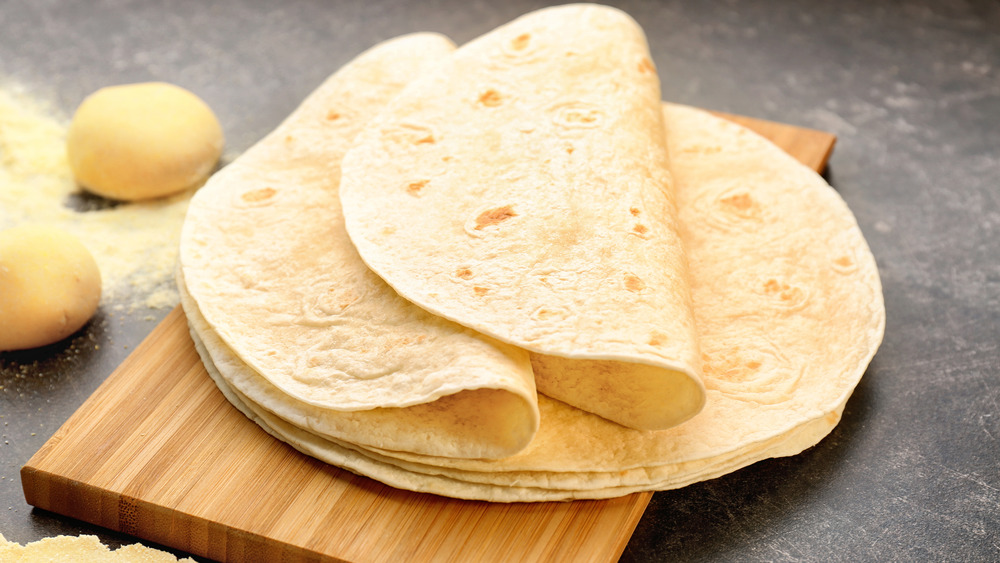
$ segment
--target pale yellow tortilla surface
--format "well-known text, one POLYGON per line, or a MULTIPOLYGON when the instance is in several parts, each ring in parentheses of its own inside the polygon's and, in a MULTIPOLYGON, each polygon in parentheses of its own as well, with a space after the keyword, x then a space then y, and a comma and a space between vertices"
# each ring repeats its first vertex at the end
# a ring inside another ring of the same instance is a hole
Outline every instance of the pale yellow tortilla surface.
POLYGON ((704 401, 686 261, 679 237, 661 115, 659 81, 641 29, 628 15, 607 6, 567 5, 532 12, 465 45, 434 72, 418 77, 362 132, 344 159, 341 195, 348 233, 365 262, 401 295, 432 312, 531 352, 538 391, 627 426, 648 430, 669 428, 697 414, 704 401))
POLYGON ((666 104, 667 136, 678 193, 680 227, 690 258, 695 315, 703 349, 709 401, 705 410, 685 424, 663 431, 636 431, 540 395, 541 423, 537 435, 523 452, 500 460, 451 459, 435 456, 415 455, 328 439, 302 429, 225 384, 247 368, 209 331, 203 330, 195 308, 190 309, 197 342, 209 369, 231 401, 270 432, 308 454, 401 488, 464 498, 511 502, 615 497, 637 491, 669 489, 720 476, 765 458, 796 454, 818 442, 836 426, 847 401, 882 339, 885 316, 876 264, 849 209, 821 177, 751 131, 696 109, 666 104))
POLYGON ((412 78, 426 72, 452 51, 451 42, 436 34, 415 34, 380 44, 357 58, 319 87, 278 129, 210 179, 192 200, 182 231, 179 270, 191 299, 210 328, 255 376, 265 378, 270 394, 254 396, 261 403, 277 402, 295 412, 298 422, 312 433, 371 446, 445 456, 499 457, 521 450, 533 436, 538 424, 536 394, 527 353, 426 312, 404 300, 362 264, 345 232, 337 194, 340 160, 358 130, 412 78))

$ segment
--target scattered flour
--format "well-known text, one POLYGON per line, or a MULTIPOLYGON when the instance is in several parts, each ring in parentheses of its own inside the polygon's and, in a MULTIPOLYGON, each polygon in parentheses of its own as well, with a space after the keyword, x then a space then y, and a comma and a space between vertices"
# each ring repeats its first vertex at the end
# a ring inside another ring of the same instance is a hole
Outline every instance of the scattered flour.
POLYGON ((0 533, 0 561, 35 562, 70 561, 94 563, 103 562, 111 563, 118 562, 169 563, 173 562, 194 563, 192 558, 178 559, 170 553, 145 546, 139 543, 127 545, 113 551, 99 541, 98 537, 90 535, 49 537, 24 545, 7 541, 0 533))
POLYGON ((76 235, 91 252, 98 264, 103 280, 102 306, 121 312, 129 312, 139 308, 157 309, 173 307, 180 301, 173 279, 181 226, 193 189, 166 199, 135 203, 117 203, 84 193, 76 185, 65 156, 65 139, 69 119, 48 105, 32 97, 16 86, 0 86, 0 230, 27 223, 46 224, 61 228, 76 235))

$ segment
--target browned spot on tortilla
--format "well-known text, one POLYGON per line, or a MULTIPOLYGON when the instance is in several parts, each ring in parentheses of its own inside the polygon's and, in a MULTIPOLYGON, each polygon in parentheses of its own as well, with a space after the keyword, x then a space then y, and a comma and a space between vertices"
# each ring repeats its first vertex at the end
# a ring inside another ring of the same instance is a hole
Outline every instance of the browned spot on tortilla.
POLYGON ((478 102, 481 104, 488 107, 496 107, 500 105, 502 101, 501 95, 495 89, 489 89, 479 95, 478 102))
POLYGON ((852 259, 848 256, 842 256, 834 260, 837 265, 845 268, 849 267, 853 265, 852 259))
MULTIPOLYGON (((340 310, 344 310, 358 300, 361 297, 356 293, 349 290, 342 295, 339 295, 339 299, 337 300, 337 304, 340 310)), ((331 288, 331 292, 335 291, 335 289, 331 288)))
POLYGON ((633 228, 633 232, 634 232, 640 235, 646 234, 649 230, 645 225, 641 224, 636 224, 633 228))
POLYGON ((380 234, 383 236, 390 236, 395 234, 397 230, 394 226, 386 226, 381 229, 380 234))
POLYGON ((752 370, 755 370, 761 367, 761 362, 757 361, 750 361, 746 363, 746 367, 752 370))
POLYGON ((787 284, 781 284, 777 280, 773 279, 769 279, 764 285, 765 292, 770 293, 774 293, 778 292, 782 290, 784 285, 784 289, 788 288, 787 284))
POLYGON ((470 269, 466 268, 462 268, 456 271, 456 276, 462 279, 470 279, 474 273, 470 269))
POLYGON ((564 118, 567 123, 578 123, 587 124, 594 123, 598 118, 595 110, 585 111, 587 110, 578 110, 574 111, 568 111, 564 113, 564 118))
POLYGON ((510 44, 511 48, 515 50, 524 50, 528 45, 532 36, 528 33, 524 33, 513 39, 510 44))
POLYGON ((330 121, 338 120, 341 116, 341 114, 335 110, 330 110, 326 115, 326 119, 330 121))
POLYGON ((484 296, 489 290, 488 288, 479 286, 474 286, 473 289, 474 293, 478 296, 484 296))
POLYGON ((640 213, 640 209, 636 207, 631 207, 629 210, 632 215, 638 217, 640 213))
POLYGON ((640 292, 646 287, 644 282, 637 276, 633 274, 629 273, 624 275, 624 283, 625 287, 628 291, 635 292, 640 292))
POLYGON ((738 194, 719 200, 724 204, 728 205, 737 210, 743 212, 747 211, 753 207, 754 202, 752 198, 749 194, 744 193, 738 194))
POLYGON ((654 64, 648 57, 643 57, 638 64, 638 68, 639 72, 643 74, 648 73, 655 73, 656 69, 654 64))
POLYGON ((420 191, 429 183, 429 180, 420 180, 409 183, 406 188, 407 193, 414 196, 419 195, 420 191))
POLYGON ((481 230, 486 227, 500 223, 517 215, 513 210, 511 205, 504 206, 488 210, 481 213, 476 219, 476 230, 481 230))
POLYGON ((397 344, 401 346, 405 346, 415 344, 421 344, 427 339, 427 335, 422 334, 414 336, 405 336, 398 339, 397 344))
POLYGON ((552 319, 558 318, 561 316, 558 310, 554 309, 547 309, 543 307, 536 310, 532 313, 531 318, 536 320, 545 321, 552 319))
POLYGON ((566 148, 566 149, 567 154, 571 154, 575 151, 574 147, 570 146, 566 148))
POLYGON ((721 147, 713 145, 714 146, 699 145, 691 145, 685 146, 680 149, 683 152, 688 153, 713 154, 721 152, 721 147))
POLYGON ((272 198, 277 192, 276 190, 270 187, 249 191, 241 195, 241 199, 249 203, 257 203, 272 198))
POLYGON ((435 137, 431 134, 429 134, 424 137, 417 139, 414 144, 432 144, 436 142, 435 137))
POLYGON ((662 333, 655 332, 651 334, 648 344, 652 346, 659 346, 663 344, 665 337, 662 333))
POLYGON ((828 413, 825 417, 827 424, 831 425, 831 426, 835 424, 839 421, 841 416, 839 412, 835 411, 828 413))
POLYGON ((453 157, 451 156, 445 155, 447 156, 443 156, 441 160, 445 162, 447 162, 451 161, 453 157))
POLYGON ((769 295, 776 295, 781 301, 788 302, 794 302, 802 299, 803 294, 801 289, 790 285, 786 283, 780 282, 774 279, 769 279, 764 285, 765 293, 769 295))
POLYGON ((285 142, 288 143, 292 142, 294 139, 292 135, 287 135, 285 138, 285 142))

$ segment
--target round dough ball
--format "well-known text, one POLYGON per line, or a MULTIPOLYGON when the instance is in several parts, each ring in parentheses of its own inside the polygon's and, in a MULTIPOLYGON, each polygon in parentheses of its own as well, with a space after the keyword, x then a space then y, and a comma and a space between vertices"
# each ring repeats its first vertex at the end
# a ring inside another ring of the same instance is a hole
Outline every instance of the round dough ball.
POLYGON ((91 192, 113 199, 133 201, 165 196, 199 185, 210 175, 221 154, 224 142, 222 129, 212 110, 198 97, 185 89, 166 83, 155 82, 115 86, 103 88, 87 97, 76 111, 67 134, 67 158, 77 182, 91 192))
POLYGON ((0 351, 27 349, 54 343, 76 332, 91 318, 97 309, 101 293, 101 276, 94 258, 83 244, 74 236, 58 229, 41 226, 20 226, 0 232, 0 351))

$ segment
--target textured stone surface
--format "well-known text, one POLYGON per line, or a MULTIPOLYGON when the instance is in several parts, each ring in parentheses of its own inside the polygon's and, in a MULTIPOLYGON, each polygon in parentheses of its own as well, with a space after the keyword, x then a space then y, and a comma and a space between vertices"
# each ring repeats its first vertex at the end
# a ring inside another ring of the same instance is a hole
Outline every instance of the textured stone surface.
MULTIPOLYGON (((888 315, 885 341, 832 436, 798 457, 763 462, 711 482, 656 494, 624 555, 623 561, 891 561, 930 560, 981 561, 1000 559, 1000 109, 1000 4, 988 1, 846 2, 735 0, 724 2, 620 2, 645 27, 669 100, 831 131, 840 136, 827 177, 853 209, 880 265, 888 315)), ((174 82, 200 94, 216 111, 228 136, 228 154, 237 154, 275 126, 323 78, 376 41, 411 31, 441 31, 461 43, 542 4, 433 1, 398 3, 380 0, 350 4, 315 1, 132 2, 120 0, 81 3, 17 0, 0 5, 0 81, 16 82, 70 114, 84 96, 104 85, 154 79, 174 82)), ((32 509, 23 500, 17 470, 144 337, 167 310, 100 314, 76 339, 39 351, 0 356, 0 534, 22 543, 57 533, 96 533, 113 544, 135 540, 32 509)))

